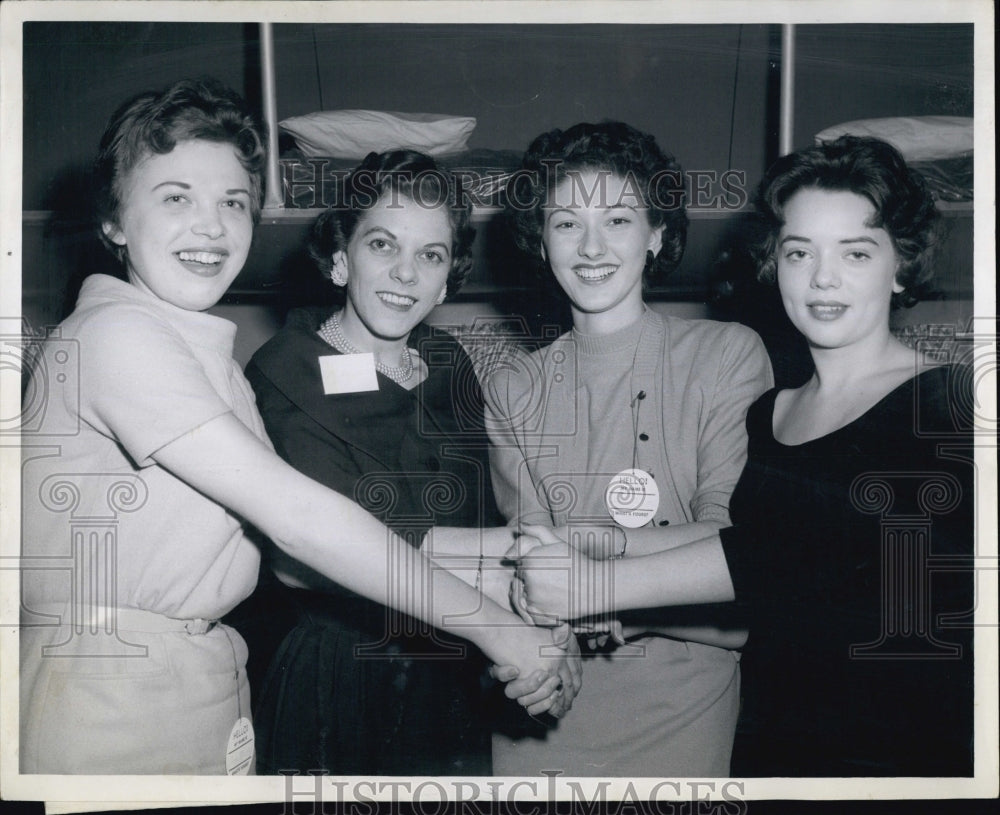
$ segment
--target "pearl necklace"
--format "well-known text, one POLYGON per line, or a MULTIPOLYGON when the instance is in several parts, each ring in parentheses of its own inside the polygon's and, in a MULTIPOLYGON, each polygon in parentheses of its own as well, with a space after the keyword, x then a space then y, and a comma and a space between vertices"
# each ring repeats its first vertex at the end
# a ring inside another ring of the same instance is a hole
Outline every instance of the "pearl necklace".
MULTIPOLYGON (((321 337, 330 345, 343 354, 354 354, 363 353, 351 343, 343 332, 340 322, 340 312, 334 312, 329 319, 322 324, 319 330, 321 337)), ((376 370, 401 385, 410 379, 414 371, 414 364, 410 349, 404 345, 401 355, 401 365, 393 367, 377 361, 375 363, 376 370)))

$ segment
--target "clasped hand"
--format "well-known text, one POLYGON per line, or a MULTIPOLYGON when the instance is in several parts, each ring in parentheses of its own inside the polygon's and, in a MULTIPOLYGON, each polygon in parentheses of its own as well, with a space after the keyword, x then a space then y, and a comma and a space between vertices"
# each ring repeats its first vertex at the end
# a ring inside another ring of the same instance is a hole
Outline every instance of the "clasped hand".
POLYGON ((569 710, 582 685, 582 671, 579 646, 568 624, 545 629, 530 629, 534 644, 536 658, 543 661, 544 667, 533 671, 525 676, 521 676, 516 666, 493 666, 491 673, 497 679, 506 683, 505 694, 508 698, 515 699, 533 716, 548 713, 557 718, 564 716, 569 710))
POLYGON ((613 567, 610 561, 596 560, 565 542, 555 530, 541 526, 525 526, 507 556, 517 563, 516 578, 511 585, 511 604, 523 619, 539 626, 552 626, 571 621, 574 632, 586 636, 590 645, 603 646, 610 637, 620 644, 624 643, 622 628, 619 622, 601 606, 599 594, 605 590, 607 575, 613 567))

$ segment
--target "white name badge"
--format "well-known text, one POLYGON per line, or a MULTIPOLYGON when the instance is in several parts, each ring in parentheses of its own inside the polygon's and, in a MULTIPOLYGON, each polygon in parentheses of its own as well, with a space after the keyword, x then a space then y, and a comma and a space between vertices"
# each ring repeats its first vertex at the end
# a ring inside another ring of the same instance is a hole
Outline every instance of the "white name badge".
POLYGON ((228 741, 226 759, 226 766, 228 775, 247 775, 254 766, 254 746, 255 740, 253 727, 249 718, 241 717, 234 725, 228 741))
POLYGON ((329 395, 375 391, 379 390, 373 353, 352 354, 320 356, 318 359, 321 373, 324 394, 329 395))
POLYGON ((659 502, 659 491, 655 481, 646 471, 639 469, 628 469, 620 472, 611 479, 605 493, 605 500, 608 511, 614 521, 625 528, 639 528, 648 523, 656 512, 659 502))

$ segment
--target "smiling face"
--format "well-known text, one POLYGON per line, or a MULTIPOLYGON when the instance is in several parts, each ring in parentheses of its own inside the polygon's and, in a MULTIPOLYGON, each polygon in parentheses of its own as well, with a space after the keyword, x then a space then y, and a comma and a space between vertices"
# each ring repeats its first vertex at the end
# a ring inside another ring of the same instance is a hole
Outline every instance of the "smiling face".
POLYGON ((452 262, 452 227, 446 210, 442 207, 423 206, 404 196, 384 196, 359 219, 345 251, 337 251, 333 256, 334 268, 347 278, 347 298, 341 322, 345 335, 361 351, 375 351, 404 344, 411 330, 443 299, 452 262))
POLYGON ((853 192, 806 188, 792 195, 784 207, 785 222, 778 236, 777 253, 777 279, 784 307, 792 322, 814 348, 838 348, 870 340, 882 340, 888 337, 891 294, 903 290, 896 282, 898 258, 890 236, 884 229, 870 226, 876 210, 868 199, 853 192))
POLYGON ((576 328, 587 333, 609 333, 637 321, 642 314, 642 277, 648 251, 659 253, 663 229, 650 226, 646 209, 634 186, 615 174, 599 170, 584 170, 569 175, 557 184, 546 206, 542 240, 543 253, 560 285, 570 300, 576 328))
POLYGON ((119 224, 103 223, 103 231, 115 244, 125 247, 129 282, 163 300, 186 310, 201 311, 217 303, 244 265, 252 241, 251 182, 230 144, 198 140, 181 141, 169 154, 152 154, 136 165, 123 182, 119 224))

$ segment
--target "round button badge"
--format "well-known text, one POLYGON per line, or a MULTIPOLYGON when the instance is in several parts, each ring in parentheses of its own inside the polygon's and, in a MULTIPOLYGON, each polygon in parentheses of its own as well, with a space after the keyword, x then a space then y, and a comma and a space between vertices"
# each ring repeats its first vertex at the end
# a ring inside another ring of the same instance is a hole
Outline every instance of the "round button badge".
POLYGON ((231 775, 247 775, 254 766, 254 731, 250 719, 246 717, 240 717, 232 728, 227 747, 226 761, 227 773, 231 775))
POLYGON ((648 523, 656 512, 659 502, 659 490, 651 475, 642 469, 628 469, 620 472, 611 479, 605 493, 605 502, 609 513, 615 522, 626 528, 639 528, 648 523))

